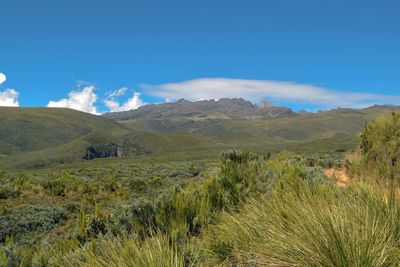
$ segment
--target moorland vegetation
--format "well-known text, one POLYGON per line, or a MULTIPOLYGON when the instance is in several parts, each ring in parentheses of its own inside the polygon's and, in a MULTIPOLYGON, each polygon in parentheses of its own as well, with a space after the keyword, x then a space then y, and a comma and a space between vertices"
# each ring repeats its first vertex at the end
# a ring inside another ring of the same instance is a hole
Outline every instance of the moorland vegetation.
POLYGON ((400 169, 400 114, 395 112, 368 123, 362 131, 358 147, 348 154, 306 153, 281 152, 260 154, 236 150, 223 151, 217 160, 171 160, 167 162, 137 161, 116 162, 106 165, 96 164, 70 168, 29 171, 4 170, 0 174, 0 265, 7 266, 389 266, 398 266, 400 262, 400 199, 398 184, 400 169), (345 186, 338 186, 334 177, 325 176, 327 168, 344 169, 351 179, 345 186))

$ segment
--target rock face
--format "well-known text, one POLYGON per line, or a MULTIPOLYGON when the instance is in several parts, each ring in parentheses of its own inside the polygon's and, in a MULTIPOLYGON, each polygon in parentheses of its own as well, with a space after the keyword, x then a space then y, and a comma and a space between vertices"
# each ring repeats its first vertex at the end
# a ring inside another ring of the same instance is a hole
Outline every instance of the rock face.
POLYGON ((305 116, 306 115, 310 115, 314 113, 308 111, 304 109, 302 109, 298 111, 298 114, 301 115, 305 116))
POLYGON ((263 109, 267 109, 273 107, 272 103, 271 103, 267 101, 262 101, 259 105, 260 108, 263 109))
POLYGON ((117 158, 125 156, 137 155, 150 153, 150 151, 146 150, 143 146, 138 143, 131 143, 130 140, 126 140, 120 144, 116 144, 112 143, 108 144, 104 144, 96 146, 91 146, 86 149, 86 152, 82 159, 91 160, 97 158, 117 158))
POLYGON ((265 119, 286 117, 296 115, 290 108, 276 107, 267 102, 263 102, 260 106, 255 105, 249 101, 239 98, 227 99, 229 98, 224 98, 217 100, 205 100, 193 102, 183 99, 177 101, 172 103, 154 104, 146 105, 134 110, 123 112, 107 113, 103 116, 118 120, 141 119, 161 119, 177 117, 197 117, 220 116, 235 119, 245 119, 254 118, 265 119))
POLYGON ((88 147, 86 151, 86 155, 83 158, 87 160, 91 160, 97 158, 119 157, 123 156, 122 155, 118 145, 116 144, 110 144, 106 145, 102 145, 94 147, 95 146, 88 147))

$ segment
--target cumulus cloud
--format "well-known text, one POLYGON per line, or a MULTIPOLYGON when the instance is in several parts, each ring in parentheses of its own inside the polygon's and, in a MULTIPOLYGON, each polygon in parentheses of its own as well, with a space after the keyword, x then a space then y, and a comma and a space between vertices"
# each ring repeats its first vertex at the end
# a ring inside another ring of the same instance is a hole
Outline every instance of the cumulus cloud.
MULTIPOLYGON (((19 94, 16 90, 11 88, 8 88, 3 91, 0 91, 0 106, 15 107, 19 107, 19 102, 18 100, 19 94)), ((6 75, 4 73, 0 73, 0 85, 2 85, 7 79, 6 75)))
POLYGON ((4 91, 0 91, 0 106, 17 107, 19 107, 19 100, 18 102, 19 93, 14 89, 9 88, 4 91))
POLYGON ((6 80, 6 75, 4 73, 0 73, 0 85, 4 83, 6 80))
POLYGON ((136 109, 146 104, 140 97, 140 93, 136 92, 134 92, 131 98, 130 98, 122 104, 121 105, 117 99, 117 97, 125 95, 128 89, 128 88, 124 87, 122 88, 114 91, 107 94, 107 98, 103 101, 104 103, 109 109, 112 112, 128 111, 129 110, 136 109))
POLYGON ((148 94, 166 99, 175 99, 184 98, 190 100, 213 99, 218 99, 226 97, 230 98, 241 97, 257 103, 265 98, 273 101, 292 102, 313 105, 327 108, 338 107, 350 107, 357 108, 366 107, 375 104, 400 104, 400 96, 395 96, 376 94, 349 92, 341 92, 311 85, 280 81, 218 78, 203 78, 174 83, 170 83, 158 85, 154 85, 142 84, 141 86, 148 94))
POLYGON ((68 98, 63 99, 56 101, 50 101, 46 107, 56 107, 69 108, 98 115, 97 109, 95 105, 98 98, 96 94, 93 92, 95 88, 94 86, 87 86, 81 90, 76 91, 72 91, 68 94, 68 98))

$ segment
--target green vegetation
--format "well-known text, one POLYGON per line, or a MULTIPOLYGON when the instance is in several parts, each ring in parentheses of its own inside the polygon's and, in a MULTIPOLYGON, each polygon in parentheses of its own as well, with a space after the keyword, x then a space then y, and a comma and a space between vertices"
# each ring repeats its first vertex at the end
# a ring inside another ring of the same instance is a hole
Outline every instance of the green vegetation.
MULTIPOLYGON (((56 210, 40 209, 36 219, 26 216, 35 223, 35 230, 24 238, 30 242, 15 242, 16 235, 24 236, 24 231, 17 228, 4 234, 6 238, 2 250, 9 265, 13 266, 26 262, 41 262, 46 266, 161 266, 268 265, 273 264, 313 266, 396 266, 399 262, 400 225, 397 219, 400 214, 398 202, 387 202, 384 193, 370 185, 361 183, 349 188, 338 188, 334 182, 323 175, 323 167, 343 166, 342 160, 328 155, 301 155, 282 153, 270 159, 238 151, 221 153, 219 167, 209 162, 180 162, 155 165, 140 174, 147 176, 142 178, 120 179, 129 173, 135 173, 135 166, 123 166, 92 169, 72 170, 63 174, 69 183, 62 186, 62 179, 57 182, 48 183, 32 174, 25 174, 23 181, 28 181, 30 190, 44 190, 51 200, 59 202, 60 208, 56 210), (80 188, 86 181, 93 185, 91 190, 84 189, 80 198, 76 199, 71 188, 80 188), (43 223, 37 223, 42 221, 42 215, 48 219, 43 223)), ((12 207, 21 200, 16 197, 5 200, 12 207)), ((21 183, 21 194, 27 195, 27 184, 21 183)))
POLYGON ((209 254, 208 260, 210 266, 222 264, 226 266, 397 266, 400 262, 400 224, 398 219, 400 215, 400 205, 387 202, 383 193, 367 185, 360 185, 343 190, 333 184, 325 183, 314 184, 307 180, 292 177, 285 177, 268 198, 256 199, 252 200, 238 213, 226 213, 222 215, 217 225, 212 226, 206 239, 206 247, 209 254))
POLYGON ((390 177, 392 180, 396 180, 400 172, 400 113, 393 112, 392 114, 379 117, 372 121, 372 123, 366 125, 363 130, 361 135, 359 148, 356 154, 351 158, 352 160, 353 171, 355 171, 359 176, 364 170, 371 173, 375 178, 382 179, 390 177))
POLYGON ((83 136, 90 136, 96 133, 106 135, 107 131, 115 132, 124 131, 116 122, 104 118, 73 110, 54 108, 20 108, 0 107, 0 118, 2 129, 0 136, 0 154, 9 155, 25 152, 29 152, 51 148, 71 142, 83 136))
POLYGON ((400 266, 400 200, 397 196, 398 188, 399 129, 400 114, 394 113, 377 119, 366 125, 360 137, 359 147, 346 158, 343 152, 296 153, 286 152, 261 154, 237 150, 230 150, 220 153, 218 160, 200 154, 184 152, 174 154, 166 153, 138 158, 98 159, 65 167, 25 171, 5 170, 0 172, 0 266, 270 266, 400 266), (324 174, 327 169, 344 169, 345 167, 353 180, 345 186, 338 186, 334 180, 324 174))
MULTIPOLYGON (((133 159, 147 155, 173 157, 177 154, 182 154, 189 160, 201 154, 204 159, 216 158, 220 151, 233 148, 252 151, 263 154, 265 151, 278 152, 283 149, 299 152, 310 152, 345 151, 354 148, 357 142, 357 135, 362 129, 366 120, 371 120, 379 114, 391 111, 392 107, 377 106, 360 110, 346 109, 339 109, 315 114, 280 116, 255 117, 251 119, 235 118, 220 116, 180 116, 162 119, 150 118, 122 121, 118 122, 102 117, 67 109, 50 108, 0 108, 0 121, 2 125, 0 136, 0 167, 7 169, 41 169, 79 163, 98 158, 120 158, 133 159)), ((239 109, 234 112, 244 112, 239 109)))
POLYGON ((81 160, 85 154, 87 148, 93 145, 114 143, 118 142, 117 137, 130 132, 115 122, 98 116, 72 110, 53 108, 12 108, 0 107, 0 120, 2 127, 0 134, 0 154, 4 154, 0 160, 0 164, 7 167, 16 167, 23 168, 42 167, 52 164, 63 164, 81 160))

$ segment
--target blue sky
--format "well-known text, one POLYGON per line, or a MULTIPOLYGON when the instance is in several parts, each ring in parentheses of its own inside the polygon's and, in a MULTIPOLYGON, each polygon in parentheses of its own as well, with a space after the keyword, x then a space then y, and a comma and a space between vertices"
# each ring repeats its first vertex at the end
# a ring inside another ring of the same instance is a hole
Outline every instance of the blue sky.
POLYGON ((394 0, 229 0, 184 0, 129 0, 58 0, 0 0, 0 71, 6 78, 0 76, 0 105, 39 106, 66 106, 93 113, 134 108, 145 103, 171 101, 184 97, 191 100, 227 97, 241 97, 257 102, 265 98, 276 104, 299 108, 315 109, 341 106, 360 107, 372 104, 400 104, 400 1, 394 0))

